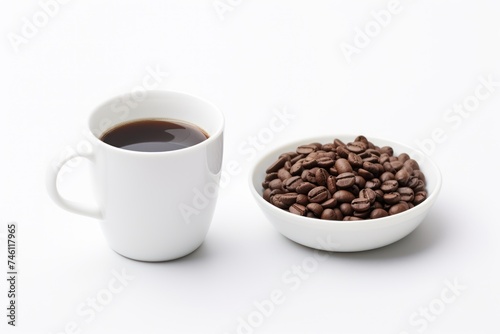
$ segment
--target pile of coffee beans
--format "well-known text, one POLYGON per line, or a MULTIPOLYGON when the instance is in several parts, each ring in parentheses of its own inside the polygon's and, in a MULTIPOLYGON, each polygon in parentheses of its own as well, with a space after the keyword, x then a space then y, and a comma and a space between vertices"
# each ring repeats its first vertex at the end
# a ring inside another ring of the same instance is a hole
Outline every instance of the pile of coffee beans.
POLYGON ((423 202, 427 197, 425 178, 417 162, 406 153, 396 155, 390 146, 377 147, 363 135, 346 144, 337 138, 332 143, 312 143, 297 147, 295 151, 281 154, 275 162, 267 168, 265 179, 262 184, 264 190, 263 195, 264 199, 277 207, 298 215, 329 220, 351 220, 374 219, 401 213, 423 202))

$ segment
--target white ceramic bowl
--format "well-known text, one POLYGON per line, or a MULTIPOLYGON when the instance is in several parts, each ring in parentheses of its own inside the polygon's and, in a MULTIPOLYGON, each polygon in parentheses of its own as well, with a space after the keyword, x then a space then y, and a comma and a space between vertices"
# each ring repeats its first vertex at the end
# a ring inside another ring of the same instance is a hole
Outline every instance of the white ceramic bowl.
POLYGON ((286 237, 302 245, 321 250, 344 252, 364 251, 381 247, 397 241, 411 233, 424 219, 433 205, 440 191, 442 179, 440 171, 434 162, 428 157, 416 150, 403 144, 379 138, 367 137, 369 141, 378 146, 391 146, 394 150, 395 156, 405 152, 417 160, 426 178, 428 197, 424 202, 402 213, 382 218, 357 221, 342 221, 324 220, 296 215, 276 207, 263 199, 262 182, 265 176, 265 170, 283 153, 295 150, 297 146, 314 142, 326 143, 332 142, 335 137, 346 143, 353 141, 356 135, 332 135, 302 139, 279 147, 267 153, 257 161, 251 170, 249 180, 251 192, 261 210, 278 231, 286 237))

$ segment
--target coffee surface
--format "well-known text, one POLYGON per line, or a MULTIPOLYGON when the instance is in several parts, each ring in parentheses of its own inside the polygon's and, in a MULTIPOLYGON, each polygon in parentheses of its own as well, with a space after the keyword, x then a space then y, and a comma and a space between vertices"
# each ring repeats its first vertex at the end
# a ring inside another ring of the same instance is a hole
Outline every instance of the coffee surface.
POLYGON ((202 142, 209 137, 203 130, 195 125, 175 120, 149 119, 144 120, 139 120, 119 125, 109 130, 101 136, 101 140, 106 143, 115 147, 133 151, 148 152, 161 152, 178 150, 192 146, 202 142))

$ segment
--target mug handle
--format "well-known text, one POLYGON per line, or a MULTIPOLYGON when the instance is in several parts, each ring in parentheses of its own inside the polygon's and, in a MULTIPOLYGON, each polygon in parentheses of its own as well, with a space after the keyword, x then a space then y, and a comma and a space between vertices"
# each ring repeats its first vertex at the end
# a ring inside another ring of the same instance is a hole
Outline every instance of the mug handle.
POLYGON ((53 201, 61 207, 71 212, 93 218, 99 219, 103 219, 102 210, 96 206, 91 206, 67 199, 60 194, 57 187, 57 178, 63 166, 69 161, 78 157, 84 158, 93 163, 94 161, 94 156, 93 152, 87 153, 79 153, 73 152, 54 165, 50 166, 47 171, 46 183, 48 192, 53 201))

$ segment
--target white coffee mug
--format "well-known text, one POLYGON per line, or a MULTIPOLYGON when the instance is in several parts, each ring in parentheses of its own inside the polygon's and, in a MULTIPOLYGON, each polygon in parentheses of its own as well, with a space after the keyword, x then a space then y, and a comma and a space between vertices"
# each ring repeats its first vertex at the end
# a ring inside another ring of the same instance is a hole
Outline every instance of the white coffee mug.
POLYGON ((216 106, 200 98, 183 93, 170 91, 147 91, 141 96, 127 94, 109 100, 95 109, 88 119, 88 141, 92 149, 89 153, 74 154, 66 157, 49 168, 47 180, 48 192, 53 200, 64 209, 101 220, 101 228, 110 247, 119 254, 132 259, 144 261, 166 261, 184 256, 194 251, 203 243, 211 223, 218 195, 218 188, 222 164, 224 116, 216 106), (167 119, 188 122, 202 128, 210 137, 195 145, 174 151, 158 152, 138 152, 115 147, 100 140, 103 133, 119 124, 142 119, 167 119), (62 196, 56 186, 57 177, 64 164, 77 156, 90 160, 97 207, 74 202, 62 196))

